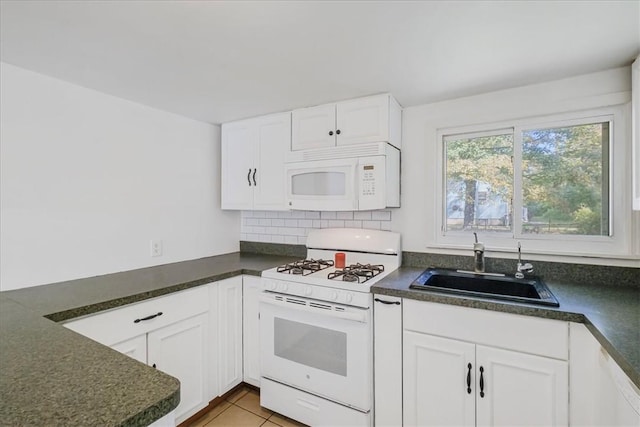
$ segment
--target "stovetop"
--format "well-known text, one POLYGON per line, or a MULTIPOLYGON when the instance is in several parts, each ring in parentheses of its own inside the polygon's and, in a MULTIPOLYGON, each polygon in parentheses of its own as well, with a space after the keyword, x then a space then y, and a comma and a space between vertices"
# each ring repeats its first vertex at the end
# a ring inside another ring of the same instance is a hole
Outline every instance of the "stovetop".
POLYGON ((354 229, 321 229, 310 232, 307 238, 307 250, 306 259, 262 272, 264 290, 268 291, 320 300, 364 307, 369 307, 371 298, 370 291, 371 286, 398 268, 401 263, 400 238, 398 233, 376 230, 354 229), (335 265, 337 261, 344 262, 338 269, 335 265), (336 257, 339 252, 345 256, 336 257))
POLYGON ((313 274, 318 278, 323 277, 319 272, 329 269, 326 273, 326 278, 329 280, 360 283, 364 283, 384 272, 385 268, 383 264, 358 263, 347 265, 341 268, 330 268, 335 266, 334 260, 315 259, 304 259, 276 267, 276 273, 280 273, 292 275, 307 276, 313 274))
POLYGON ((301 260, 279 266, 275 269, 279 273, 281 273, 305 276, 330 267, 334 266, 334 261, 328 260, 305 259, 301 260))

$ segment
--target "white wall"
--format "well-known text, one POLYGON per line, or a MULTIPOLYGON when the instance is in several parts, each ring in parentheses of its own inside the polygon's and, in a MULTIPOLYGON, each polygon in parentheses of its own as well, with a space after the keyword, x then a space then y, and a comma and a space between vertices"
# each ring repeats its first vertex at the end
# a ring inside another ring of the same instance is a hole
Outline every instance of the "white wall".
MULTIPOLYGON (((436 248, 436 202, 437 130, 443 128, 491 123, 520 118, 524 118, 626 103, 631 99, 630 69, 626 67, 567 79, 420 106, 405 108, 403 114, 402 187, 401 209, 393 211, 392 230, 402 232, 404 251, 471 254, 471 242, 467 251, 436 248)), ((627 265, 640 265, 637 260, 620 260, 616 261, 592 259, 579 262, 627 265)), ((631 241, 640 241, 640 236, 637 228, 625 227, 624 232, 631 241)), ((563 257, 538 255, 530 258, 562 262, 563 257)), ((613 168, 625 168, 628 172, 628 185, 631 181, 629 164, 616 164, 613 168)), ((621 204, 631 211, 630 205, 625 199, 621 204)), ((622 142, 630 147, 630 140, 626 137, 622 142)), ((488 256, 494 256, 488 248, 488 256)), ((630 190, 626 193, 630 199, 630 190)))
POLYGON ((240 232, 240 213, 220 210, 220 131, 219 127, 160 111, 2 63, 1 67, 0 197, 0 289, 5 290, 91 276, 237 251, 240 232), (151 258, 150 239, 162 239, 164 256, 151 258))

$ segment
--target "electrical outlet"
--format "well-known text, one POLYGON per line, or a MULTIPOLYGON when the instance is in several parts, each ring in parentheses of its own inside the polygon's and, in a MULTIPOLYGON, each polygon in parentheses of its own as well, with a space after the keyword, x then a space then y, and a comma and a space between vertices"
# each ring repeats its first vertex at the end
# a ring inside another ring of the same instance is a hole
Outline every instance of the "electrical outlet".
POLYGON ((163 244, 162 240, 151 240, 151 257, 157 257, 162 256, 163 250, 163 244))

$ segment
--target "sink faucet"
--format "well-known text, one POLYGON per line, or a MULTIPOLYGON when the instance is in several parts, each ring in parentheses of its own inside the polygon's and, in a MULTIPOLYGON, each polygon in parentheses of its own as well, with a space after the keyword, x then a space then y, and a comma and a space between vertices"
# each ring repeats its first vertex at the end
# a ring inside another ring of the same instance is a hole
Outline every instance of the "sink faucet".
POLYGON ((484 254, 485 248, 483 244, 478 241, 477 233, 474 231, 475 241, 473 248, 474 252, 474 271, 478 273, 484 273, 485 269, 485 263, 484 254))
POLYGON ((533 272, 533 268, 532 264, 528 263, 523 264, 521 260, 521 244, 522 243, 518 242, 518 257, 517 270, 515 274, 515 277, 519 279, 523 279, 524 277, 524 273, 529 273, 533 272))

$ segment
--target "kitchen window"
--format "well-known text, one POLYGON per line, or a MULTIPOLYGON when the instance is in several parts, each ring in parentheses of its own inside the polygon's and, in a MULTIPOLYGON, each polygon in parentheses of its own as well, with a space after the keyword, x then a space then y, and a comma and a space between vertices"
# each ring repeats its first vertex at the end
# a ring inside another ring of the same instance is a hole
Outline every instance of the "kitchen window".
POLYGON ((562 116, 522 120, 485 126, 445 129, 438 134, 442 164, 438 213, 438 246, 467 247, 471 245, 475 231, 491 249, 512 252, 519 241, 531 252, 602 256, 631 254, 629 239, 622 231, 630 227, 631 219, 625 196, 626 149, 628 134, 624 129, 623 107, 562 116))

